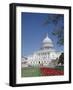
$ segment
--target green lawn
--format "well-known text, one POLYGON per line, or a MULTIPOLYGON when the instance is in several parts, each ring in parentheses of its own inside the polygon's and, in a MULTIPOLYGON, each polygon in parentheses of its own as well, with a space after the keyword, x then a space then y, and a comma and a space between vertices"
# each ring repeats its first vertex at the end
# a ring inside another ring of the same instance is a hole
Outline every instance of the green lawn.
POLYGON ((55 68, 60 70, 64 70, 64 66, 56 66, 55 68))
POLYGON ((21 77, 30 77, 37 76, 41 76, 40 69, 37 67, 29 67, 27 68, 22 68, 21 71, 21 77))
MULTIPOLYGON (((39 67, 25 67, 27 68, 22 68, 21 71, 21 77, 33 77, 36 76, 34 77, 38 76, 42 76, 41 72, 39 67)), ((54 68, 60 70, 64 71, 64 66, 57 66, 54 68)))

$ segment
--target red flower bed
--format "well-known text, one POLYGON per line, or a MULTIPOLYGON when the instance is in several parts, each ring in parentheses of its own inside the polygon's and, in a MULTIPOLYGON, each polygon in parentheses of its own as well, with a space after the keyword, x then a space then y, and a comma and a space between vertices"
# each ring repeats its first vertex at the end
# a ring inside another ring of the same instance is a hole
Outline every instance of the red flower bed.
POLYGON ((64 75, 64 71, 55 69, 53 68, 40 68, 40 70, 43 76, 51 76, 60 75, 64 75))

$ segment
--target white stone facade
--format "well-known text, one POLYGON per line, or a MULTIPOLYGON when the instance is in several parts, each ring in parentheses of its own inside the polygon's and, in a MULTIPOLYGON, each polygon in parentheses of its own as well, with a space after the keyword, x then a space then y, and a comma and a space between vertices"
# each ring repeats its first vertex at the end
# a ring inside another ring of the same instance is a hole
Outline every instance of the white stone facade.
POLYGON ((62 52, 59 52, 55 50, 54 50, 53 46, 53 42, 52 41, 48 36, 48 35, 45 36, 47 37, 43 40, 41 49, 40 50, 35 52, 31 55, 30 55, 27 57, 22 58, 21 62, 21 66, 23 67, 27 67, 31 66, 29 67, 33 66, 46 67, 50 67, 48 66, 52 67, 51 66, 53 67, 57 64, 52 62, 52 61, 56 62, 58 62, 54 60, 58 59, 61 53, 62 52))

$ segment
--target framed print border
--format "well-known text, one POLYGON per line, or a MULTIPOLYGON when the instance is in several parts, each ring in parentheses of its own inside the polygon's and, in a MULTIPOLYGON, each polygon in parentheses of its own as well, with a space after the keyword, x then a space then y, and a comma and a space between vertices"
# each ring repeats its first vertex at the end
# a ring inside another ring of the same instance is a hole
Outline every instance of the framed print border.
POLYGON ((71 7, 69 6, 63 6, 49 5, 43 5, 37 4, 39 5, 35 4, 29 4, 15 3, 11 3, 9 7, 10 7, 10 12, 9 10, 10 14, 10 42, 9 40, 10 46, 10 56, 9 54, 10 59, 9 68, 10 66, 9 73, 9 85, 14 87, 19 86, 26 86, 41 85, 46 85, 50 84, 48 85, 53 84, 62 84, 71 83, 71 7), (17 43, 16 36, 17 31, 16 28, 16 21, 17 17, 16 8, 19 7, 28 7, 39 8, 37 7, 42 8, 43 8, 47 9, 45 8, 49 9, 47 8, 62 9, 69 10, 69 80, 65 81, 59 81, 55 82, 57 81, 53 82, 42 82, 28 83, 18 83, 17 85, 16 81, 17 75, 16 70, 17 72, 16 62, 17 64, 16 59, 16 48, 17 50, 16 45, 17 44, 16 41, 17 43))

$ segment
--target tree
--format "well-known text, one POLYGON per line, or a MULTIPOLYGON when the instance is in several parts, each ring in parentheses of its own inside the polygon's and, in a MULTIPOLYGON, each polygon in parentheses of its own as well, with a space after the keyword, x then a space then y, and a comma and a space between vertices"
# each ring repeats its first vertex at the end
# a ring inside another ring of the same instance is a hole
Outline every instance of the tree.
POLYGON ((44 25, 53 24, 54 25, 54 29, 52 33, 53 35, 57 37, 58 41, 57 39, 57 44, 62 45, 64 44, 64 15, 62 14, 49 14, 47 17, 47 19, 44 23, 44 25))
POLYGON ((60 53, 62 54, 59 56, 59 58, 58 65, 60 62, 62 66, 64 63, 64 53, 60 53))

